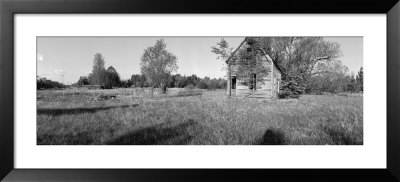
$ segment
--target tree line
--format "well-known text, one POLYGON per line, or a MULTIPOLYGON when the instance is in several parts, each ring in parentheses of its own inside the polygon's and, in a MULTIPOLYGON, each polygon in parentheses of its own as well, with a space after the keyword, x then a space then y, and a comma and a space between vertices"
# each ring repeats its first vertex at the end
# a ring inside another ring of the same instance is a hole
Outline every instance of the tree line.
MULTIPOLYGON (((226 79, 221 78, 217 78, 219 79, 207 77, 201 78, 194 74, 190 76, 183 76, 179 74, 174 74, 176 75, 169 75, 169 76, 166 82, 166 86, 169 88, 182 88, 193 87, 201 89, 225 89, 226 87, 226 79)), ((135 74, 134 74, 129 81, 130 81, 133 86, 138 87, 149 87, 151 86, 147 80, 145 75, 135 74)))
MULTIPOLYGON (((201 78, 194 74, 189 76, 178 74, 173 75, 168 75, 165 83, 166 87, 171 88, 180 88, 193 87, 201 89, 226 89, 226 79, 220 78, 213 78, 207 77, 201 78)), ((107 80, 115 80, 108 85, 112 85, 112 87, 103 87, 105 88, 122 87, 126 88, 131 87, 138 87, 142 88, 147 87, 152 87, 148 80, 144 74, 133 74, 130 79, 125 80, 117 79, 108 79, 106 78, 102 80, 107 83, 107 80)), ((92 73, 87 76, 81 76, 77 82, 73 86, 81 87, 85 85, 97 85, 98 82, 93 78, 97 75, 92 73)), ((115 74, 108 74, 111 75, 120 75, 115 71, 110 72, 115 74)), ((99 85, 104 85, 103 83, 99 85)))
POLYGON ((37 90, 46 89, 59 89, 64 88, 67 86, 63 84, 56 81, 51 80, 44 77, 37 76, 36 78, 37 82, 37 90))
POLYGON ((222 78, 217 79, 215 78, 212 79, 208 77, 202 78, 199 77, 194 74, 189 76, 183 76, 179 74, 172 74, 178 69, 176 56, 166 50, 166 45, 163 39, 161 39, 156 41, 155 45, 145 49, 140 61, 141 74, 133 74, 129 80, 121 80, 119 75, 115 68, 111 66, 105 69, 105 57, 100 53, 96 53, 94 56, 92 71, 88 76, 81 76, 77 82, 72 85, 81 87, 85 85, 98 85, 102 88, 107 89, 115 87, 150 87, 153 93, 153 88, 161 88, 162 92, 165 93, 167 87, 188 88, 186 87, 205 89, 221 89, 226 88, 226 80, 222 78))

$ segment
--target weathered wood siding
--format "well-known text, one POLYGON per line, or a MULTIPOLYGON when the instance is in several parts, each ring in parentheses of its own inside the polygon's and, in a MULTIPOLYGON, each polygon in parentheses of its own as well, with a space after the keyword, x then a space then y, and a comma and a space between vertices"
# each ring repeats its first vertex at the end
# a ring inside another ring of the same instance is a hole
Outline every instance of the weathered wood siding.
MULTIPOLYGON (((265 79, 265 81, 261 83, 259 82, 256 84, 257 88, 255 92, 255 97, 270 98, 271 98, 271 83, 270 79, 265 79)), ((245 84, 243 80, 237 80, 236 83, 236 88, 233 94, 240 97, 251 96, 253 91, 254 90, 250 90, 247 84, 245 84)))
POLYGON ((279 85, 278 83, 281 79, 281 73, 277 68, 275 64, 274 63, 273 70, 274 68, 273 74, 274 74, 273 78, 274 78, 272 82, 272 97, 275 98, 278 96, 279 90, 279 85))
MULTIPOLYGON (((256 87, 257 85, 257 88, 255 92, 255 97, 258 98, 276 98, 279 91, 278 81, 282 80, 281 79, 281 73, 276 66, 276 65, 271 62, 273 60, 269 60, 264 56, 257 56, 258 60, 262 61, 262 65, 269 70, 268 73, 263 82, 257 82, 256 87), (271 81, 271 75, 273 72, 273 78, 271 81)), ((233 96, 244 97, 252 97, 253 90, 250 90, 247 83, 245 83, 243 79, 236 77, 236 89, 232 89, 232 94, 233 96)), ((237 76, 236 72, 237 72, 236 66, 232 66, 232 76, 237 76)))

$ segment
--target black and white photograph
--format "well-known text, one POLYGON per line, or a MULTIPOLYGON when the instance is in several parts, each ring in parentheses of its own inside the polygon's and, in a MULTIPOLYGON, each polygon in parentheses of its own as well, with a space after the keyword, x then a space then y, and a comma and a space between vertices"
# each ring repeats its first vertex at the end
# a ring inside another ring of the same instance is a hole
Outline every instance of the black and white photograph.
POLYGON ((36 41, 36 115, 36 145, 363 145, 363 36, 289 37, 257 37, 171 36, 158 37, 136 36, 37 36, 36 41))

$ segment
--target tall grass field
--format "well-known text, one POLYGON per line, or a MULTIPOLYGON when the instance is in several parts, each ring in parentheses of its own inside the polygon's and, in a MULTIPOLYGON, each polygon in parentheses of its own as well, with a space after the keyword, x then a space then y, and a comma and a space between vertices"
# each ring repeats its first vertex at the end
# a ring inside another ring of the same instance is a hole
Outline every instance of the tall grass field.
POLYGON ((167 94, 154 93, 152 98, 149 90, 137 88, 101 90, 76 89, 52 90, 37 90, 37 145, 85 145, 89 144, 98 145, 327 145, 363 145, 363 95, 304 95, 297 99, 258 100, 234 98, 227 99, 225 90, 216 90, 212 91, 193 89, 169 89, 167 94))

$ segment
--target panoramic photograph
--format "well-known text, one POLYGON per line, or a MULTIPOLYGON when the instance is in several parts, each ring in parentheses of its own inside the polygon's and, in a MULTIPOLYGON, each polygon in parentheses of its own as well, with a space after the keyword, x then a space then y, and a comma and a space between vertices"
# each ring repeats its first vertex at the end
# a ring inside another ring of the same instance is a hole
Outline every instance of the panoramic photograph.
POLYGON ((170 37, 98 37, 40 36, 36 39, 37 51, 36 64, 37 96, 36 145, 42 145, 363 145, 363 37, 170 37))

